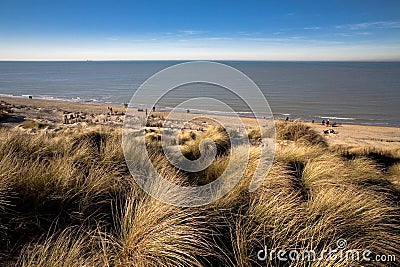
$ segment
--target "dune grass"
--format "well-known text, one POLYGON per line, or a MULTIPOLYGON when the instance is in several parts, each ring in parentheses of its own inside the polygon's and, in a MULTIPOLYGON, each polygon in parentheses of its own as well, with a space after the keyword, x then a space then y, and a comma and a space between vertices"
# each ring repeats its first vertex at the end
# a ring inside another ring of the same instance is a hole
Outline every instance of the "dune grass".
MULTIPOLYGON (((278 122, 277 127, 278 144, 274 162, 261 187, 252 193, 247 190, 261 151, 257 142, 251 142, 249 162, 239 183, 226 195, 217 201, 206 206, 191 208, 174 207, 151 198, 136 185, 126 165, 121 146, 121 130, 113 128, 63 129, 57 132, 42 130, 27 133, 19 128, 0 131, 0 266, 104 266, 360 266, 397 266, 400 255, 400 225, 399 212, 400 150, 396 148, 385 150, 329 147, 322 137, 300 122, 278 122), (284 262, 275 257, 271 260, 261 261, 257 259, 257 252, 265 247, 272 249, 312 249, 319 253, 328 248, 335 249, 338 238, 346 239, 349 249, 370 250, 374 253, 396 255, 397 262, 348 262, 340 260, 307 262, 298 261, 284 262)), ((218 127, 202 132, 187 132, 180 136, 179 143, 182 152, 189 160, 200 157, 200 143, 207 138, 216 144, 217 158, 208 168, 195 174, 186 173, 171 165, 162 153, 158 138, 149 137, 147 148, 154 167, 172 182, 184 185, 209 183, 221 175, 230 161, 234 163, 247 153, 241 146, 232 148, 226 132, 218 127), (231 149, 238 149, 237 158, 231 157, 231 149)), ((145 154, 133 143, 128 150, 135 159, 135 167, 143 171, 149 168, 145 154)), ((257 131, 249 131, 249 138, 257 140, 257 131)), ((165 189, 159 188, 161 195, 165 189)), ((239 174, 231 172, 232 177, 239 174)))
POLYGON ((298 121, 291 122, 287 122, 278 121, 276 124, 277 140, 286 140, 295 141, 299 143, 303 143, 309 145, 319 145, 326 146, 326 142, 322 136, 308 126, 298 121))
POLYGON ((33 120, 24 120, 21 124, 22 127, 26 129, 42 129, 48 126, 49 125, 33 120))
POLYGON ((127 199, 121 214, 118 230, 116 246, 118 250, 116 264, 119 266, 201 266, 200 257, 212 254, 211 247, 207 242, 207 238, 210 231, 207 228, 207 217, 196 210, 184 209, 176 208, 170 205, 162 203, 148 196, 138 199, 137 195, 131 194, 127 199))
POLYGON ((21 256, 18 260, 17 265, 22 267, 27 266, 49 267, 52 266, 110 266, 112 255, 112 251, 109 247, 110 242, 108 242, 105 236, 98 230, 86 230, 82 228, 74 227, 69 227, 58 234, 54 234, 41 242, 27 246, 22 251, 21 256))
POLYGON ((200 134, 196 134, 190 133, 188 139, 188 136, 183 136, 183 139, 181 139, 182 148, 181 149, 183 155, 187 158, 191 160, 197 160, 200 156, 200 145, 203 141, 208 140, 212 141, 216 146, 216 155, 220 156, 227 153, 231 146, 228 133, 221 127, 216 127, 211 129, 210 129, 205 132, 200 134))

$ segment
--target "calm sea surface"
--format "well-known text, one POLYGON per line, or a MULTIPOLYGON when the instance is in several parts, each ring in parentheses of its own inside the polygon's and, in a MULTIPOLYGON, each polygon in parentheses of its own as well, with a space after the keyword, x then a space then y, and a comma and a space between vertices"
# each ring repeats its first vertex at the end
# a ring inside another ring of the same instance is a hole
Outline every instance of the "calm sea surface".
MULTIPOLYGON (((327 117, 332 121, 362 124, 400 126, 400 62, 288 62, 263 62, 225 61, 223 63, 238 69, 250 77, 259 87, 267 98, 275 117, 282 118, 289 116, 293 119, 298 118, 319 121, 327 117)), ((71 62, 4 62, 0 63, 0 94, 24 97, 31 95, 36 98, 72 101, 116 104, 120 105, 129 102, 136 89, 150 76, 167 67, 182 62, 172 61, 143 61, 71 62)), ((177 93, 168 95, 158 106, 163 107, 171 107, 190 97, 203 96, 214 97, 234 107, 235 110, 246 112, 246 108, 241 101, 224 89, 205 84, 177 88, 177 93)), ((219 108, 211 105, 203 108, 212 111, 219 108)))

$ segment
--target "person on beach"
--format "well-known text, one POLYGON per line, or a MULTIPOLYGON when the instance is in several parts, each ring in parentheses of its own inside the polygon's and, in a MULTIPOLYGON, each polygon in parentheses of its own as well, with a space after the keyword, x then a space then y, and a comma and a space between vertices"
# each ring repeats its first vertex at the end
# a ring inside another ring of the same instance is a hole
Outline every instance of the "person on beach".
POLYGON ((112 107, 107 107, 108 111, 108 115, 111 115, 109 116, 113 115, 113 111, 112 107))
POLYGON ((321 123, 323 125, 325 125, 325 120, 323 119, 321 123))

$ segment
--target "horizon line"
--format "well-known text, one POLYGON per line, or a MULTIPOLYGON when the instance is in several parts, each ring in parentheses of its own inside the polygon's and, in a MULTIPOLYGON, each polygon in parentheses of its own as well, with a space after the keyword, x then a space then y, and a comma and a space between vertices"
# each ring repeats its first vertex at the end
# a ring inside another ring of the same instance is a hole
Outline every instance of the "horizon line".
POLYGON ((278 59, 270 59, 272 60, 264 59, 259 60, 255 59, 0 59, 0 62, 111 62, 134 61, 138 62, 143 61, 227 61, 250 62, 400 62, 400 59, 338 59, 278 59))

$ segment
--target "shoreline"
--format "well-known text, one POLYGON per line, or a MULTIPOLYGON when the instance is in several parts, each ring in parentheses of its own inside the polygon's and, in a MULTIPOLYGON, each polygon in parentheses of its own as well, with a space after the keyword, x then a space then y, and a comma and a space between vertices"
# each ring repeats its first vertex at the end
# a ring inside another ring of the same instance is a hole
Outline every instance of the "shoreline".
MULTIPOLYGON (((274 120, 285 120, 286 117, 289 117, 292 121, 296 120, 304 122, 310 122, 314 119, 315 123, 319 123, 323 120, 329 120, 338 124, 353 125, 368 126, 375 127, 389 127, 400 128, 400 125, 392 125, 388 123, 370 123, 367 121, 378 121, 374 119, 362 119, 352 118, 333 116, 323 115, 325 116, 317 115, 313 116, 307 115, 305 118, 300 115, 285 113, 273 113, 274 120)), ((14 101, 14 99, 20 99, 22 101, 44 101, 45 104, 51 106, 53 105, 49 103, 55 102, 62 103, 61 106, 65 106, 64 102, 65 103, 69 103, 74 106, 83 105, 103 106, 107 106, 119 109, 125 109, 124 103, 116 104, 118 103, 111 103, 101 102, 97 100, 71 99, 66 98, 50 97, 33 96, 33 99, 29 99, 29 95, 19 95, 21 96, 5 94, 0 94, 0 100, 9 99, 10 101, 14 101)), ((204 112, 192 112, 194 114, 212 114, 224 116, 231 116, 228 114, 221 114, 216 111, 210 111, 204 110, 204 112)), ((168 107, 160 107, 156 110, 169 112, 172 109, 168 107)), ((255 117, 244 115, 248 112, 240 112, 239 117, 253 118, 255 117)), ((139 106, 135 107, 130 107, 140 109, 142 107, 139 106)), ((185 110, 181 110, 183 111, 178 112, 185 112, 185 110)), ((19 100, 15 101, 20 102, 19 100)))
MULTIPOLYGON (((59 126, 64 125, 68 127, 85 127, 89 125, 83 122, 72 124, 63 124, 63 114, 76 113, 81 113, 87 116, 93 116, 94 124, 112 126, 122 126, 126 108, 123 106, 111 105, 96 103, 90 103, 72 102, 56 100, 47 100, 0 96, 0 100, 3 106, 4 101, 13 107, 13 116, 19 116, 25 120, 37 120, 40 122, 54 124, 59 126), (114 116, 107 116, 108 107, 113 108, 114 116)), ((339 123, 337 127, 328 127, 323 125, 319 122, 312 123, 309 121, 301 121, 325 137, 330 145, 359 147, 364 146, 383 148, 390 146, 400 147, 400 127, 390 126, 364 125, 345 123, 339 123), (332 129, 338 134, 322 134, 325 129, 332 129)), ((22 121, 12 123, 0 123, 0 126, 7 124, 11 126, 19 125, 22 121)), ((250 123, 256 119, 248 117, 240 117, 250 123)), ((190 116, 200 114, 190 113, 190 116)), ((185 112, 181 116, 188 116, 185 112)), ((215 117, 222 115, 212 114, 215 117)), ((143 111, 137 113, 143 115, 143 111)))

